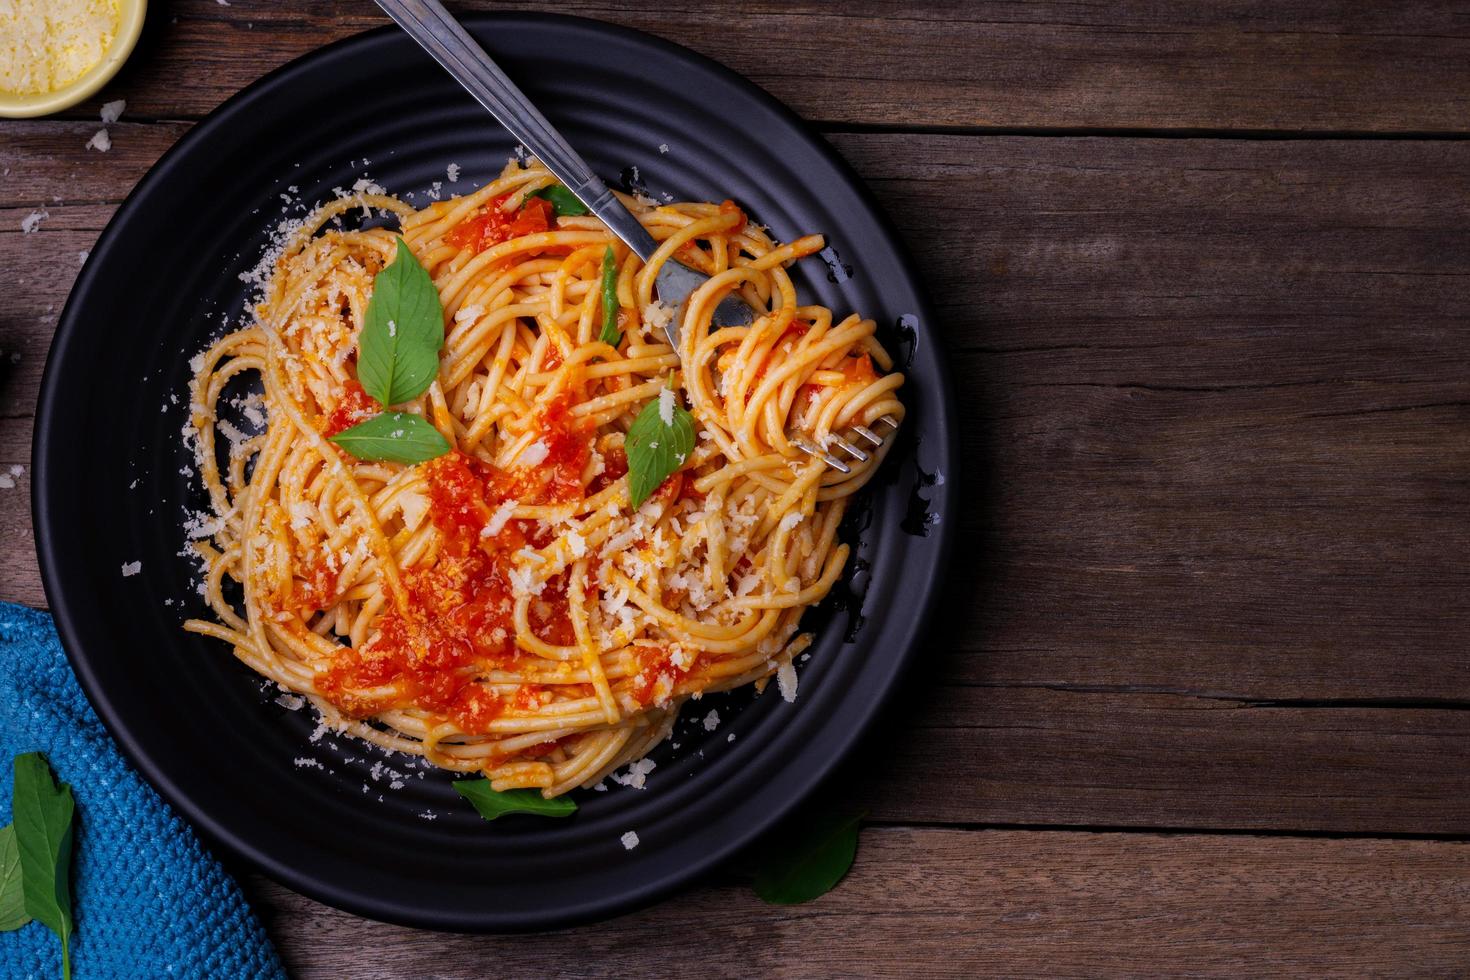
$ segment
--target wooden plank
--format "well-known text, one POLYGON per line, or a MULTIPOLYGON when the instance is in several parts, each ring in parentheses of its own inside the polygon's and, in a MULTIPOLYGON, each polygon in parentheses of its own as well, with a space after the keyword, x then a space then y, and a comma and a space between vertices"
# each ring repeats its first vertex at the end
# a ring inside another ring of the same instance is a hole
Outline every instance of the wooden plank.
POLYGON ((914 682, 908 698, 847 766, 847 776, 833 781, 879 820, 913 823, 964 823, 1470 835, 1470 711, 1240 703, 1204 697, 1064 691, 1035 687, 954 687, 914 682))
POLYGON ((837 889, 810 905, 778 908, 763 906, 743 883, 728 880, 694 889, 654 907, 606 923, 536 935, 489 937, 426 932, 369 922, 326 908, 260 877, 245 882, 292 974, 301 977, 545 977, 695 976, 722 977, 1080 976, 1158 974, 1226 977, 1299 973, 1315 976, 1456 975, 1470 958, 1470 848, 1464 843, 867 828, 854 870, 837 889))
MULTIPOLYGON (((1456 6, 1424 0, 1387 5, 1354 5, 1325 0, 1263 4, 1249 0, 1193 5, 1163 5, 1142 1, 1089 5, 1057 0, 1036 3, 854 0, 839 4, 771 0, 725 5, 673 2, 639 10, 601 0, 531 0, 517 9, 574 13, 641 29, 694 48, 745 74, 810 119, 859 125, 1301 130, 1383 132, 1426 131, 1465 132, 1470 120, 1470 27, 1456 6)), ((126 97, 132 112, 155 118, 200 115, 267 71, 322 44, 386 22, 369 0, 257 0, 226 7, 211 0, 186 0, 153 17, 143 42, 120 79, 80 111, 93 118, 102 98, 126 97)), ((504 8, 490 0, 455 3, 456 12, 504 8)))
POLYGON ((1463 228, 1470 223, 1470 146, 1458 143, 1060 140, 833 136, 897 221, 928 279, 959 378, 968 507, 962 551, 975 557, 952 580, 940 646, 956 650, 941 670, 948 680, 1219 693, 1244 697, 1470 699, 1470 659, 1459 639, 1470 626, 1470 578, 1462 558, 1470 544, 1469 441, 1470 279, 1463 228))
POLYGON ((0 599, 45 609, 46 602, 40 579, 30 512, 29 498, 31 477, 29 451, 33 421, 31 417, 13 418, 0 417, 0 471, 10 478, 15 486, 0 489, 0 554, 5 557, 0 563, 0 599), (12 473, 15 466, 23 468, 20 474, 12 473))

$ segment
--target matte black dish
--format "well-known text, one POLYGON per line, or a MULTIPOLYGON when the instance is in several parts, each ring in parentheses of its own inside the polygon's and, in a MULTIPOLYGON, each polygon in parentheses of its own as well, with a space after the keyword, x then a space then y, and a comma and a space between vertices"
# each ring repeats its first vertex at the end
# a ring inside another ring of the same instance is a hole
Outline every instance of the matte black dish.
POLYGON ((465 192, 490 178, 513 150, 513 141, 404 35, 386 28, 335 44, 286 66, 235 96, 187 134, 137 186, 94 248, 61 318, 46 370, 35 437, 33 505, 45 588, 71 661, 97 710, 132 762, 205 836, 307 895, 362 915, 420 926, 489 931, 543 928, 606 917, 651 901, 730 856, 799 802, 857 740, 913 653, 937 594, 955 500, 952 481, 956 436, 946 374, 918 283, 900 247, 856 178, 824 142, 764 92, 715 63, 647 35, 575 18, 520 15, 471 17, 468 27, 600 172, 684 200, 736 199, 783 240, 805 231, 824 232, 841 257, 801 262, 797 281, 805 297, 877 317, 885 343, 907 361, 909 417, 899 443, 846 533, 861 544, 840 599, 811 611, 804 625, 819 631, 795 704, 747 690, 704 700, 659 751, 646 788, 578 793, 580 813, 566 821, 510 817, 488 826, 451 790, 447 773, 426 772, 348 739, 308 740, 315 719, 287 709, 220 643, 182 633, 179 622, 204 610, 182 549, 184 510, 203 506, 181 445, 190 357, 239 314, 248 289, 238 276, 253 266, 281 214, 280 194, 322 201, 366 173, 394 193, 465 192), (698 723, 711 707, 723 718, 713 733, 698 723), (410 774, 397 791, 384 767, 410 774), (631 829, 641 845, 626 851, 619 838, 631 829), (446 182, 450 162, 463 168, 458 185, 446 182), (122 578, 120 566, 135 560, 142 573, 122 578))

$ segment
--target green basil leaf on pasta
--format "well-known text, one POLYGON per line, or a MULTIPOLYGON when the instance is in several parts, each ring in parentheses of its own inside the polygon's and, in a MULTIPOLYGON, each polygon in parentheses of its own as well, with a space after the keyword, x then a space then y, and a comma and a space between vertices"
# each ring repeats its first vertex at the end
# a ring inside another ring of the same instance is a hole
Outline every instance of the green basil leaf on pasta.
POLYGON ((14 824, 0 828, 0 932, 17 929, 31 921, 31 916, 26 915, 18 846, 14 824))
POLYGON ((366 392, 385 406, 401 404, 421 395, 438 375, 439 352, 445 341, 443 313, 438 292, 429 275, 400 237, 395 260, 377 274, 359 340, 358 381, 366 392))
POLYGON ((22 881, 25 913, 47 926, 62 942, 63 977, 70 977, 69 942, 73 929, 70 881, 75 805, 70 787, 64 783, 58 785, 44 755, 34 752, 17 756, 14 761, 13 817, 22 881))
POLYGON ((642 409, 630 428, 625 441, 625 448, 628 464, 628 486, 631 506, 636 509, 672 474, 682 466, 695 445, 695 427, 693 417, 678 402, 677 393, 666 387, 657 399, 652 400, 642 409))
POLYGON ((617 328, 619 308, 617 293, 617 285, 618 269, 613 248, 609 245, 605 252, 602 264, 601 295, 603 314, 603 323, 599 340, 616 348, 621 342, 621 333, 617 328))
POLYGON ((767 904, 785 905, 798 904, 814 900, 834 888, 853 865, 858 845, 859 824, 865 813, 835 814, 810 822, 788 822, 768 840, 754 880, 754 891, 767 904))
POLYGON ((472 780, 456 780, 453 785, 457 792, 471 803, 485 820, 492 821, 504 815, 517 813, 553 817, 566 817, 577 811, 577 805, 572 800, 561 797, 546 800, 538 790, 522 789, 495 792, 487 778, 472 780))
POLYGON ((429 422, 420 416, 401 412, 382 413, 332 436, 330 440, 358 459, 366 461, 388 461, 409 465, 429 460, 448 453, 451 447, 442 434, 429 422))
POLYGON ((581 216, 589 213, 588 208, 569 190, 561 184, 554 184, 538 190, 527 196, 542 198, 550 202, 557 217, 572 216, 581 216))

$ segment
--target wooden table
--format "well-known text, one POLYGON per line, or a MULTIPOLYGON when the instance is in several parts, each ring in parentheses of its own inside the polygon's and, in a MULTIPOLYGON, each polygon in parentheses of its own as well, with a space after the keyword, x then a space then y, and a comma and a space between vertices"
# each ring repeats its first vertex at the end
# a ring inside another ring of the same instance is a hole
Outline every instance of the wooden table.
MULTIPOLYGON (((1075 975, 1139 971, 1465 974, 1470 968, 1470 24, 1470 3, 875 2, 632 3, 566 0, 516 5, 611 19, 679 41, 753 78, 814 123, 871 185, 924 267, 960 386, 968 502, 942 622, 903 699, 846 786, 871 812, 854 873, 833 893, 807 907, 763 907, 735 870, 660 906, 599 926, 513 938, 448 936, 359 921, 252 876, 245 882, 289 965, 301 976, 1003 974, 1075 975)), ((240 87, 289 58, 384 21, 367 0, 156 0, 144 40, 120 81, 63 118, 0 124, 0 387, 0 464, 28 464, 33 411, 48 341, 83 251, 136 180, 196 120, 240 87), (128 100, 107 155, 86 149, 101 100, 128 100), (19 223, 41 207, 51 216, 30 236, 19 223)), ((24 474, 0 499, 0 596, 41 606, 24 474)))

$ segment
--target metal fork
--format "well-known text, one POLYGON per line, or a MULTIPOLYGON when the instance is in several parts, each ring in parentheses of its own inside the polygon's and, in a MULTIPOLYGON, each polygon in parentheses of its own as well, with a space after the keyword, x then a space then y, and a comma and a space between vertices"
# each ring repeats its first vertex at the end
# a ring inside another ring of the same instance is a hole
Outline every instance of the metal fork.
MULTIPOLYGON (((643 261, 650 261, 659 244, 522 92, 437 0, 376 0, 380 7, 445 69, 643 261)), ((655 282, 661 303, 675 312, 665 329, 675 351, 679 350, 680 311, 691 294, 710 278, 683 263, 668 260, 661 266, 655 282)), ((742 326, 754 322, 757 311, 732 292, 719 302, 712 316, 716 326, 742 326)), ((839 472, 851 472, 848 463, 801 433, 789 441, 800 450, 821 459, 839 472)), ((864 462, 871 454, 841 435, 832 434, 827 440, 855 461, 864 462)), ((885 440, 866 426, 853 426, 852 433, 877 451, 885 440)), ((896 430, 898 423, 887 414, 874 422, 896 430)))

